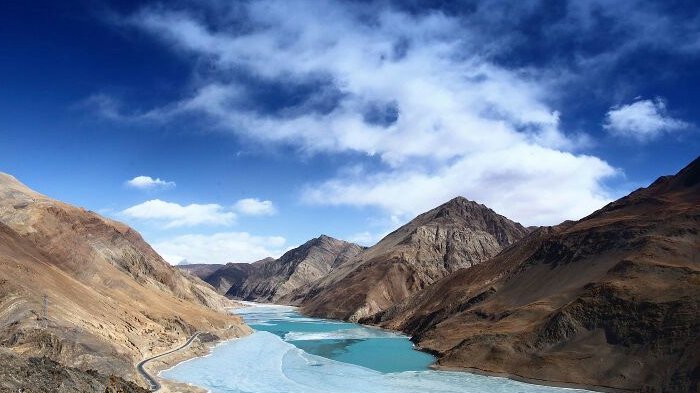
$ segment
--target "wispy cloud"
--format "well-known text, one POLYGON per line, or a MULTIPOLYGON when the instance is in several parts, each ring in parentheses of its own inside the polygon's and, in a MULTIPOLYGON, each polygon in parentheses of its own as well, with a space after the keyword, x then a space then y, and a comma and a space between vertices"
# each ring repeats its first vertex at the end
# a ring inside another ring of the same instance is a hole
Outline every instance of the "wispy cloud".
POLYGON ((374 170, 361 176, 344 173, 307 187, 302 198, 309 203, 378 206, 393 214, 412 215, 460 194, 484 203, 525 224, 550 224, 584 215, 612 199, 602 183, 618 171, 599 158, 579 153, 586 138, 561 130, 560 115, 547 98, 555 93, 532 72, 502 67, 486 49, 476 50, 483 37, 454 17, 441 12, 408 13, 390 6, 323 1, 313 2, 314 13, 308 13, 308 2, 254 1, 237 8, 238 12, 217 14, 214 22, 201 18, 199 13, 165 8, 146 8, 127 19, 129 24, 150 33, 185 56, 211 64, 206 73, 197 74, 198 87, 193 94, 170 104, 136 116, 165 122, 190 113, 203 114, 212 121, 212 126, 253 140, 294 146, 306 153, 356 153, 357 161, 378 160, 374 170), (283 106, 272 107, 264 100, 256 100, 254 82, 294 91, 283 106), (245 18, 245 29, 237 29, 241 18, 245 18))
POLYGON ((197 204, 181 205, 177 203, 169 202, 158 199, 153 199, 128 208, 120 212, 126 217, 143 221, 155 222, 161 224, 166 228, 170 228, 203 225, 215 225, 226 226, 231 225, 235 222, 236 214, 232 211, 223 207, 218 204, 197 204))
POLYGON ((168 189, 176 187, 176 183, 172 181, 166 181, 159 178, 153 178, 149 176, 137 176, 125 182, 126 185, 130 187, 145 190, 164 189, 168 189))
POLYGON ((609 132, 616 136, 632 138, 640 142, 647 142, 657 138, 666 133, 690 128, 691 124, 681 120, 673 118, 668 114, 665 101, 659 98, 656 99, 638 100, 630 104, 611 108, 606 115, 604 126, 609 132))

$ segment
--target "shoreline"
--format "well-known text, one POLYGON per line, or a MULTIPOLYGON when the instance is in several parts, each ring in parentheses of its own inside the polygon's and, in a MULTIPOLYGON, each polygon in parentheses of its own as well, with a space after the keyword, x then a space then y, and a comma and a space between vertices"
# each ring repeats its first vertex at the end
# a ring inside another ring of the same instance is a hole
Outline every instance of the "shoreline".
POLYGON ((226 343, 246 336, 237 337, 223 338, 218 340, 203 342, 197 340, 188 347, 180 351, 175 352, 156 359, 143 367, 160 382, 162 388, 157 392, 170 393, 210 393, 205 388, 189 383, 177 381, 165 378, 161 374, 183 363, 206 357, 211 355, 213 349, 226 343))
MULTIPOLYGON (((352 322, 363 326, 381 329, 397 333, 408 337, 413 344, 413 349, 422 352, 427 353, 435 357, 436 361, 428 367, 433 370, 440 371, 461 372, 493 377, 499 377, 534 385, 562 388, 571 389, 581 389, 604 393, 625 393, 637 391, 633 389, 623 389, 606 386, 576 383, 563 381, 558 381, 541 379, 522 376, 515 373, 499 372, 481 369, 474 367, 447 366, 439 364, 440 358, 440 353, 430 349, 421 347, 413 341, 413 336, 408 334, 404 331, 392 329, 374 325, 352 322)), ((319 318, 302 313, 302 307, 297 307, 301 315, 313 318, 319 318)), ((347 321, 338 319, 338 321, 351 322, 347 321)))
MULTIPOLYGON (((179 365, 193 360, 210 356, 214 348, 245 336, 220 339, 204 343, 198 340, 185 349, 164 356, 154 360, 145 368, 158 379, 162 386, 159 392, 170 393, 211 393, 204 388, 190 383, 177 382, 165 378, 160 374, 179 365)), ((429 366, 431 370, 468 373, 492 377, 498 377, 535 385, 569 389, 582 389, 605 393, 628 393, 636 390, 631 389, 623 389, 606 386, 574 383, 570 382, 549 380, 527 377, 514 373, 500 372, 471 367, 448 366, 439 364, 439 353, 419 346, 414 343, 413 348, 414 350, 430 354, 436 358, 436 362, 429 366)), ((242 302, 243 307, 232 307, 228 310, 249 307, 266 306, 273 307, 278 306, 295 308, 300 311, 300 307, 281 304, 261 303, 249 302, 242 302)), ((402 331, 390 329, 378 326, 357 323, 363 326, 392 332, 413 338, 402 331)), ((350 322, 338 319, 319 318, 344 322, 350 322)), ((307 315, 299 313, 311 318, 317 318, 307 315)))
MULTIPOLYGON (((202 341, 200 336, 187 347, 160 357, 151 361, 144 365, 144 369, 160 383, 161 387, 157 392, 168 393, 210 393, 207 389, 190 383, 180 382, 165 378, 160 374, 175 367, 180 364, 191 361, 211 355, 213 349, 230 341, 245 337, 253 332, 252 328, 244 323, 244 326, 249 329, 246 335, 238 336, 226 336, 210 341, 202 341)), ((239 306, 226 308, 227 312, 237 309, 242 307, 239 306)), ((224 332, 233 332, 232 327, 224 332)))
POLYGON ((582 389, 596 392, 607 393, 626 393, 639 391, 632 389, 622 389, 606 386, 574 383, 563 381, 558 381, 534 378, 522 376, 514 373, 492 371, 473 367, 446 366, 435 363, 429 367, 437 371, 461 372, 492 377, 497 377, 504 378, 519 382, 542 386, 570 389, 582 389))

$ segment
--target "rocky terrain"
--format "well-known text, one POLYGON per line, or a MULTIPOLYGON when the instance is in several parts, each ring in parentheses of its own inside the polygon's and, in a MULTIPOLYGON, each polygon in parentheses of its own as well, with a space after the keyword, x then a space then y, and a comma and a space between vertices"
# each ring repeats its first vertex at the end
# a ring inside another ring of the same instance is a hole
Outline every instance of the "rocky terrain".
MULTIPOLYGON (((229 290, 233 286, 239 287, 243 284, 253 270, 254 263, 228 263, 226 264, 196 264, 182 265, 176 266, 180 269, 198 277, 213 286, 220 294, 225 295, 229 290)), ((272 258, 267 258, 258 262, 269 260, 275 260, 272 258)))
POLYGON ((10 351, 0 349, 0 392, 6 392, 43 393, 47 392, 64 393, 145 393, 149 390, 115 376, 107 376, 94 371, 86 371, 64 366, 45 357, 41 358, 31 357, 27 359, 14 354, 10 351))
POLYGON ((170 266, 131 228, 88 211, 53 200, 31 190, 9 175, 0 174, 0 346, 25 359, 32 357, 46 357, 62 365, 84 370, 93 369, 100 373, 142 383, 135 373, 134 364, 146 356, 169 349, 196 331, 210 331, 223 338, 247 334, 248 329, 239 318, 226 313, 224 308, 233 305, 207 284, 170 266))
POLYGON ((268 258, 250 264, 240 263, 230 263, 209 273, 201 267, 191 268, 189 264, 177 267, 195 274, 216 288, 228 297, 254 301, 285 303, 292 292, 303 293, 309 288, 310 284, 327 275, 339 266, 343 265, 363 250, 361 246, 333 238, 325 235, 321 235, 287 252, 278 259, 268 258))
POLYGON ((480 204, 459 197, 421 215, 384 238, 374 246, 362 252, 316 282, 304 293, 294 292, 284 299, 289 302, 303 305, 303 311, 308 314, 356 321, 368 318, 403 300, 410 295, 427 287, 452 272, 477 265, 499 253, 503 249, 527 234, 528 230, 480 204))
MULTIPOLYGON (((407 332, 419 346, 438 355, 440 365, 448 368, 469 369, 551 383, 571 383, 596 387, 603 390, 659 392, 699 392, 700 385, 700 157, 676 175, 660 178, 647 188, 640 189, 578 221, 537 229, 490 260, 470 268, 457 270, 439 281, 378 313, 359 320, 407 332)), ((336 317, 335 309, 346 311, 343 299, 325 296, 326 308, 313 298, 306 310, 336 317)), ((364 296, 363 289, 345 296, 364 296)), ((373 286, 386 285, 379 280, 373 286)))
POLYGON ((224 264, 182 264, 177 266, 180 270, 185 271, 193 275, 202 279, 210 275, 225 266, 224 264))
POLYGON ((247 300, 260 300, 274 302, 280 302, 286 295, 295 290, 305 290, 309 284, 328 274, 336 267, 345 263, 364 249, 358 245, 333 238, 325 235, 311 240, 298 247, 287 252, 278 259, 259 263, 240 287, 232 287, 226 295, 247 300))

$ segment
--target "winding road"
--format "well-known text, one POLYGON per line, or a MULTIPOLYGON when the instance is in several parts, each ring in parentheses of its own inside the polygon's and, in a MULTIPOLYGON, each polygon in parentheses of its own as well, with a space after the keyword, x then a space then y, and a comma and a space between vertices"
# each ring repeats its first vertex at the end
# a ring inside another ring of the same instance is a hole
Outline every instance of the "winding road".
POLYGON ((143 360, 137 364, 136 368, 139 373, 146 380, 150 387, 150 391, 157 391, 161 388, 161 384, 152 376, 144 369, 144 365, 150 361, 165 356, 183 349, 187 347, 198 337, 201 332, 196 332, 181 346, 175 349, 162 353, 158 355, 147 358, 143 360))

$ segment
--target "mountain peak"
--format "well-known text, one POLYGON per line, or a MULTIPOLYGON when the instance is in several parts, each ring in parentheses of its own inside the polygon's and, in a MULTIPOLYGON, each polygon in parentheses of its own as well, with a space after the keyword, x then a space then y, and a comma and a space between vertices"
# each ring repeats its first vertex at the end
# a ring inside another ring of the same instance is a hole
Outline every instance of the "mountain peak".
POLYGON ((486 208, 486 206, 470 200, 462 196, 458 196, 437 207, 437 210, 452 210, 457 209, 461 210, 467 208, 467 209, 482 208, 486 208))
POLYGON ((20 183, 15 177, 9 174, 2 172, 0 172, 0 184, 3 184, 11 182, 14 183, 20 183))
POLYGON ((422 215, 423 220, 428 217, 429 220, 452 221, 456 220, 467 224, 468 225, 485 220, 495 219, 501 221, 505 220, 510 222, 507 218, 500 215, 488 207, 477 202, 458 196, 428 212, 422 215))
POLYGON ((21 192, 25 194, 39 195, 37 192, 31 189, 20 181, 15 177, 9 174, 0 171, 0 187, 10 189, 21 192))
POLYGON ((443 204, 443 206, 450 205, 458 205, 473 204, 477 204, 477 203, 466 198, 462 196, 456 196, 447 202, 443 204))

